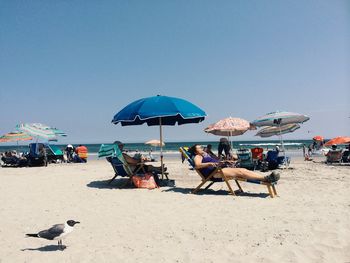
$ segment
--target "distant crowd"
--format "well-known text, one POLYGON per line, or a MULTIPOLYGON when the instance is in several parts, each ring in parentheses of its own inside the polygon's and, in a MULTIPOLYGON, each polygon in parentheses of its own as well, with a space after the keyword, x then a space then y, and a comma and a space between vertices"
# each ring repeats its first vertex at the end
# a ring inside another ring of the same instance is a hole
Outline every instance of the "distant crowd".
POLYGON ((88 158, 88 148, 83 145, 79 145, 76 147, 70 144, 67 145, 65 149, 60 150, 57 146, 41 143, 30 143, 28 152, 18 152, 14 150, 5 152, 0 154, 0 158, 3 167, 15 167, 38 166, 46 166, 50 163, 58 163, 62 162, 71 163, 86 163, 88 158))

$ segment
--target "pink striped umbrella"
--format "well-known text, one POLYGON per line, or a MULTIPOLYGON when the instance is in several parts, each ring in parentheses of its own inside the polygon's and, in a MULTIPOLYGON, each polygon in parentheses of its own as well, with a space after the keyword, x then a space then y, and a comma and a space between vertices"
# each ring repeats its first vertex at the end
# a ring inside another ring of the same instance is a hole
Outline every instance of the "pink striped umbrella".
POLYGON ((250 124, 249 122, 243 119, 239 118, 228 117, 208 126, 208 127, 204 129, 205 132, 221 136, 235 136, 244 134, 246 131, 250 129, 254 129, 250 124))

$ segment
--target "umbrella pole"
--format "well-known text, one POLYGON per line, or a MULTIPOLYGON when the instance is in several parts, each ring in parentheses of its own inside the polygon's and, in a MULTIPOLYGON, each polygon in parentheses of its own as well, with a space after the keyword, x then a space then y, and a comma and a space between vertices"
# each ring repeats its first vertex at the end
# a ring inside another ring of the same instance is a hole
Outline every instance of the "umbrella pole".
POLYGON ((284 158, 285 156, 285 152, 283 140, 281 130, 281 125, 279 124, 280 138, 281 146, 283 153, 284 158))
POLYGON ((164 175, 163 160, 163 156, 162 147, 163 141, 162 126, 161 117, 159 117, 160 131, 160 152, 161 168, 162 174, 161 179, 163 180, 164 175))

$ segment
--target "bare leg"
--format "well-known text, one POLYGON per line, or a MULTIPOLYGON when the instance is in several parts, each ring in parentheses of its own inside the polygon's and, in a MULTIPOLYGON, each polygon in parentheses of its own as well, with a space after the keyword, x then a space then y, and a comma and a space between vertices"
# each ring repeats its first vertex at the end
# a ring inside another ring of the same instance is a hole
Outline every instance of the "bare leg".
POLYGON ((231 179, 236 178, 241 178, 255 180, 265 181, 265 176, 259 174, 251 171, 244 168, 223 168, 222 170, 225 175, 231 179))

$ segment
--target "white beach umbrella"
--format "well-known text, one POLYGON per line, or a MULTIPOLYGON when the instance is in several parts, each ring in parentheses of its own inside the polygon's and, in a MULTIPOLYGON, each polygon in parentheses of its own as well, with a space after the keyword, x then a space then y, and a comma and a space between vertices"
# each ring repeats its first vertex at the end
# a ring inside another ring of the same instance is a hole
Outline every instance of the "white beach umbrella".
POLYGON ((303 123, 311 119, 307 116, 302 114, 290 112, 282 111, 277 111, 275 112, 269 113, 263 116, 262 116, 251 122, 254 126, 258 127, 265 126, 279 126, 287 124, 299 123, 303 123))
MULTIPOLYGON (((303 123, 311 119, 307 116, 302 114, 284 111, 275 111, 277 112, 272 112, 265 115, 256 119, 256 120, 252 121, 251 124, 257 127, 266 126, 277 126, 277 130, 279 130, 278 136, 279 134, 280 138, 280 139, 283 151, 284 153, 284 148, 282 136, 282 126, 288 124, 298 124, 303 123)), ((294 129, 295 130, 299 128, 294 129)))
POLYGON ((160 146, 164 147, 165 146, 165 142, 164 144, 163 140, 161 144, 160 140, 152 139, 154 140, 150 140, 144 143, 147 145, 148 145, 156 147, 160 147, 160 146))
POLYGON ((259 136, 264 138, 273 136, 280 135, 293 132, 301 127, 300 126, 299 124, 285 124, 287 125, 277 126, 269 126, 262 129, 254 136, 259 136))

